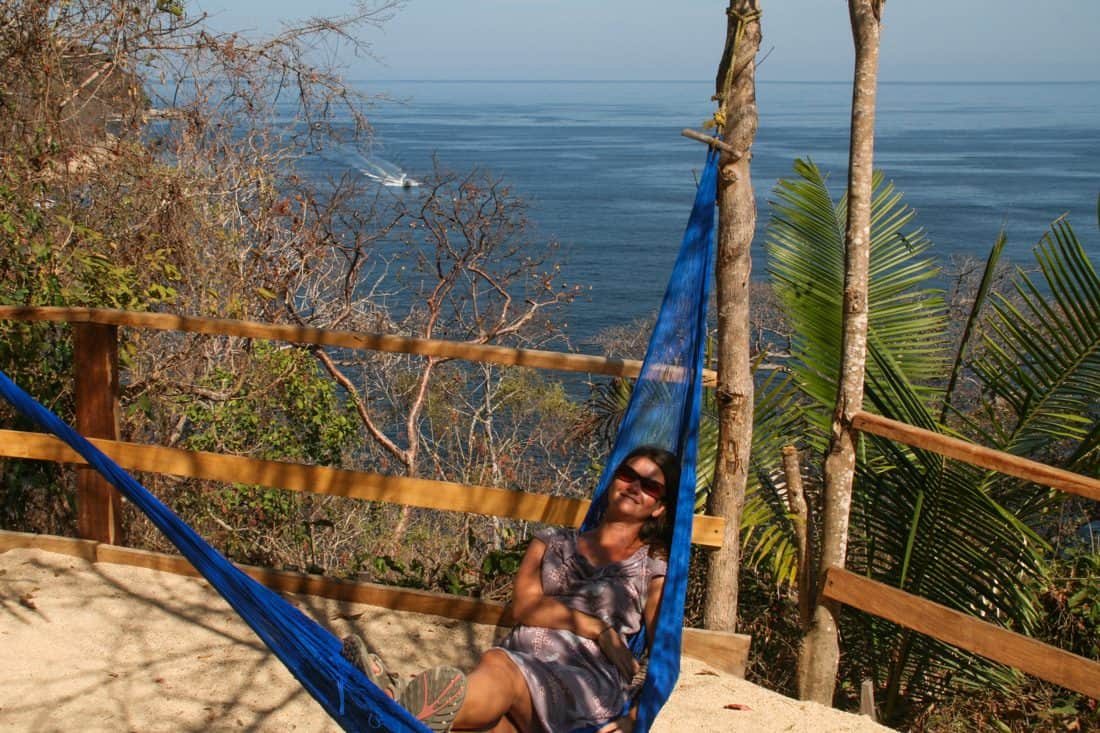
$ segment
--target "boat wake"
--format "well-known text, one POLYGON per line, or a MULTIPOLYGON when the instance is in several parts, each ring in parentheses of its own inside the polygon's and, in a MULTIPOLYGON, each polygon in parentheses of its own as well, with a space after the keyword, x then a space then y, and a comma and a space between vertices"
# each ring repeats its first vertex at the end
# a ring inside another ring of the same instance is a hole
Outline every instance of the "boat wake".
POLYGON ((358 172, 366 178, 386 187, 410 188, 419 186, 420 182, 411 177, 397 165, 389 161, 374 155, 365 155, 352 145, 340 145, 318 151, 322 157, 332 162, 345 166, 358 172))
POLYGON ((363 158, 363 162, 355 166, 364 176, 379 183, 384 186, 407 188, 419 186, 419 182, 409 176, 401 169, 388 161, 377 158, 363 158))

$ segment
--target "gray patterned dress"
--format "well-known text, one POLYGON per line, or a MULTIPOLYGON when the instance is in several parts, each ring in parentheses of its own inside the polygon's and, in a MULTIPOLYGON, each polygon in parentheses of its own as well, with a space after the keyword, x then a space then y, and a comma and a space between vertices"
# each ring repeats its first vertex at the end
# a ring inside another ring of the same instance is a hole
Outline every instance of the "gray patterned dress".
MULTIPOLYGON (((618 717, 635 688, 600 650, 596 642, 567 631, 519 625, 500 644, 520 669, 528 684, 536 716, 545 732, 564 733, 586 726, 601 724, 618 717)), ((577 549, 578 530, 564 528, 546 530, 535 536, 547 545, 541 566, 543 592, 570 607, 602 619, 624 635, 635 633, 641 628, 649 581, 666 575, 666 562, 650 557, 646 545, 623 561, 595 568, 577 549)))

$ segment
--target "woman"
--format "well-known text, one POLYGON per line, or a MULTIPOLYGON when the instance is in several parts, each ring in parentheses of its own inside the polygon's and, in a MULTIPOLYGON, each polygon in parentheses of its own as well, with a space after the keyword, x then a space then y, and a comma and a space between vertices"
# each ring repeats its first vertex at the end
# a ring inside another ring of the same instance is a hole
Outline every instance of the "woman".
MULTIPOLYGON (((640 669, 624 638, 640 630, 643 620, 651 643, 661 597, 679 477, 679 459, 660 448, 644 447, 632 451, 616 470, 605 496, 605 510, 597 527, 582 533, 574 529, 552 529, 539 533, 531 542, 514 580, 512 615, 517 625, 500 645, 485 652, 476 668, 467 675, 451 668, 436 668, 417 675, 396 696, 399 702, 435 731, 462 730, 529 733, 560 733, 602 723, 601 733, 632 730, 635 710, 618 717, 640 685, 640 669)), ((345 652, 373 681, 394 694, 394 686, 379 657, 368 653, 358 636, 345 639, 345 652)))

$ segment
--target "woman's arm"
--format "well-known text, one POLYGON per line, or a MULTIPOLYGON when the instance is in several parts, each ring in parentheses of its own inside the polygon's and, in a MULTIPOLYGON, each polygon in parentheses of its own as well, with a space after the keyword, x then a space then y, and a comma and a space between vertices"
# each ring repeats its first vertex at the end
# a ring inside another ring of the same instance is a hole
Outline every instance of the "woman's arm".
MULTIPOLYGON (((647 592, 646 603, 644 610, 647 638, 647 646, 651 648, 654 642, 657 617, 663 593, 665 579, 663 576, 650 581, 647 592)), ((597 733, 631 733, 635 725, 637 713, 637 705, 633 704, 627 714, 611 722, 599 729, 597 733)))
POLYGON ((655 636, 657 618, 663 593, 665 581, 665 577, 661 576, 650 581, 647 592, 646 604, 644 610, 647 638, 647 646, 651 648, 653 644, 655 636))
POLYGON ((516 574, 513 587, 512 614, 515 622, 525 625, 567 630, 586 638, 597 640, 609 626, 599 618, 569 607, 557 600, 544 594, 541 576, 541 565, 547 547, 545 542, 536 538, 532 540, 516 574))

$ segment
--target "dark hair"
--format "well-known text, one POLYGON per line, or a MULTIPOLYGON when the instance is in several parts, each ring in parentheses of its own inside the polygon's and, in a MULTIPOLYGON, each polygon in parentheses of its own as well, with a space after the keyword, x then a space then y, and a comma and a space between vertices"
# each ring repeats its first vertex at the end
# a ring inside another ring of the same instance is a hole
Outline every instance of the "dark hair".
POLYGON ((626 465, 635 458, 644 457, 654 462, 662 472, 665 485, 665 493, 661 500, 666 510, 658 517, 648 519, 643 526, 640 535, 642 541, 649 545, 651 554, 658 557, 667 558, 671 545, 679 489, 681 460, 677 455, 657 446, 641 446, 628 453, 619 466, 626 465))

